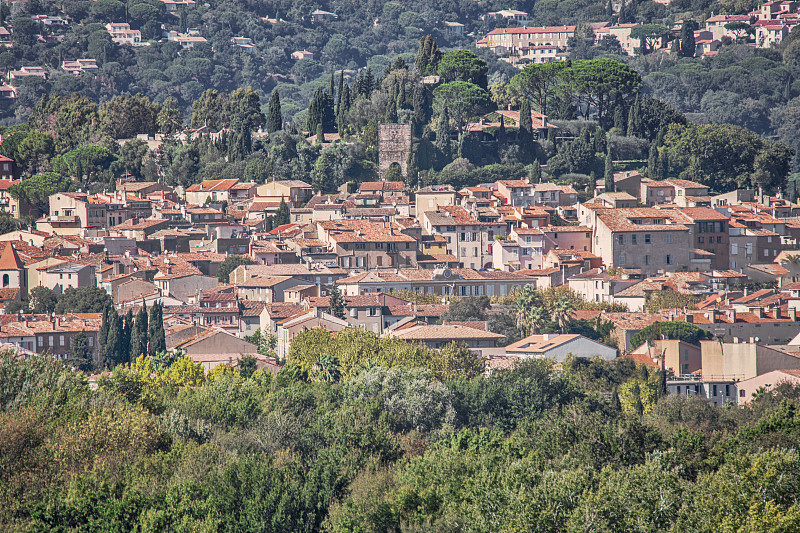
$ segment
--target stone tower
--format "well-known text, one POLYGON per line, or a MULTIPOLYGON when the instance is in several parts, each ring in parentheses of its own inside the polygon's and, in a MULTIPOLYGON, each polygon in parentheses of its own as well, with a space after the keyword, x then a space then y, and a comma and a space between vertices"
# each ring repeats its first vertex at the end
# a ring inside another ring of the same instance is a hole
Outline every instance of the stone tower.
POLYGON ((412 148, 413 124, 409 122, 405 124, 396 123, 378 124, 379 147, 379 165, 378 170, 380 178, 384 179, 387 171, 393 163, 399 163, 403 176, 406 176, 407 166, 407 159, 412 148))

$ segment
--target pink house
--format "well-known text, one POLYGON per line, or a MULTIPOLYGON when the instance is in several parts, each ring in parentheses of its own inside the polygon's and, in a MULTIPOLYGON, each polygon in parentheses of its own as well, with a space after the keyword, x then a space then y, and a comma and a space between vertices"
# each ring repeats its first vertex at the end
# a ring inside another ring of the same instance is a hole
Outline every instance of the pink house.
POLYGON ((753 394, 762 389, 768 391, 773 389, 783 383, 788 383, 794 385, 800 384, 800 369, 782 369, 765 373, 749 379, 743 380, 738 383, 738 406, 744 405, 753 399, 753 394))

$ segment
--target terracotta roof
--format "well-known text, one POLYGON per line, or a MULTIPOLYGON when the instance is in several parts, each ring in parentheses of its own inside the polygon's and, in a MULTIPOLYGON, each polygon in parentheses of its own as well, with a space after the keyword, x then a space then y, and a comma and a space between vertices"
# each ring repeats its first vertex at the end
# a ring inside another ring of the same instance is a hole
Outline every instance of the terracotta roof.
POLYGON ((414 341, 434 340, 451 341, 478 339, 485 340, 500 339, 505 337, 503 335, 491 332, 458 325, 426 325, 422 326, 415 326, 408 329, 393 332, 394 336, 405 340, 414 341))
POLYGON ((16 252, 15 248, 13 243, 8 243, 0 256, 0 270, 7 271, 24 269, 24 265, 16 252))

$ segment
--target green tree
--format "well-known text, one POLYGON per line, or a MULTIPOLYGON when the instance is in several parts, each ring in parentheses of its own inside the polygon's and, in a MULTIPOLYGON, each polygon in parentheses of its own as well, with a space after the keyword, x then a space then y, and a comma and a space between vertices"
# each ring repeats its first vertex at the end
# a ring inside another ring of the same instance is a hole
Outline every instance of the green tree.
POLYGON ((123 328, 122 320, 116 311, 112 308, 109 313, 108 326, 108 332, 103 350, 104 357, 107 364, 112 368, 118 365, 128 363, 127 352, 123 337, 123 328))
POLYGON ((208 89, 203 92, 201 96, 192 103, 192 113, 190 123, 192 128, 208 127, 211 131, 218 131, 228 124, 227 107, 228 96, 214 89, 208 89))
POLYGON ((698 28, 697 22, 691 19, 687 19, 683 21, 681 28, 680 45, 680 55, 683 57, 694 57, 696 50, 696 46, 694 33, 698 28))
POLYGON ((253 264, 253 260, 249 256, 235 255, 230 255, 223 260, 220 264, 217 271, 218 279, 224 283, 228 283, 231 272, 241 265, 248 265, 253 264))
POLYGON ((71 337, 71 345, 66 358, 65 364, 72 366, 81 371, 86 372, 90 372, 93 368, 93 354, 88 344, 88 338, 85 331, 80 331, 71 337))
POLYGON ((50 288, 43 286, 36 286, 31 289, 29 295, 29 308, 31 313, 38 314, 50 314, 55 312, 58 300, 58 295, 50 288))
POLYGON ((290 216, 290 211, 288 206, 283 198, 281 198, 281 202, 279 206, 278 210, 275 216, 275 225, 279 226, 291 223, 290 216))
POLYGON ((149 98, 141 94, 135 96, 125 95, 112 99, 100 105, 98 111, 101 127, 109 132, 113 139, 129 139, 134 137, 138 134, 154 135, 157 130, 157 118, 159 110, 159 106, 151 102, 149 98))
POLYGON ((444 54, 439 63, 437 69, 438 73, 446 82, 459 81, 468 82, 476 85, 487 91, 488 84, 487 75, 488 69, 486 61, 477 57, 473 52, 466 50, 453 50, 444 54))
POLYGON ((444 164, 442 166, 452 161, 452 155, 450 135, 450 127, 449 112, 446 103, 442 108, 436 130, 436 146, 440 153, 444 164))
POLYGON ((163 322, 163 313, 161 304, 155 303, 151 308, 148 323, 148 355, 152 357, 159 353, 166 350, 166 344, 164 327, 163 322))
POLYGON ((176 99, 170 96, 165 99, 161 105, 156 122, 160 132, 166 135, 172 135, 182 128, 183 124, 183 118, 176 99))
POLYGON ((550 99, 563 79, 563 75, 568 66, 566 62, 551 62, 524 66, 522 71, 515 75, 511 82, 511 89, 524 96, 535 105, 537 111, 546 115, 550 113, 550 99))
POLYGON ((338 286, 334 281, 334 283, 330 290, 328 312, 340 319, 344 319, 346 315, 345 303, 344 299, 339 290, 338 286))
POLYGON ((280 97, 277 89, 273 91, 268 104, 268 110, 266 122, 266 129, 268 133, 273 133, 282 129, 283 121, 281 111, 280 97))
POLYGON ((146 305, 143 303, 136 315, 131 331, 130 350, 132 361, 140 356, 148 354, 148 317, 146 305))
POLYGON ((113 302, 110 296, 101 288, 88 286, 76 288, 69 287, 61 294, 55 307, 55 314, 76 313, 101 313, 108 307, 113 308, 113 302))
POLYGON ((238 369, 243 378, 247 379, 250 378, 257 369, 257 359, 252 355, 248 355, 243 357, 238 360, 238 369))
POLYGON ((607 151, 605 159, 604 182, 605 187, 604 188, 605 192, 615 192, 614 167, 610 151, 607 151))
POLYGON ((660 24, 641 24, 631 28, 630 37, 633 39, 638 39, 640 43, 638 50, 643 55, 650 53, 670 35, 669 28, 660 24))
POLYGON ((442 113, 446 106, 449 115, 460 137, 466 129, 469 119, 488 112, 491 108, 491 100, 487 91, 472 83, 461 81, 454 81, 437 87, 434 91, 434 109, 436 113, 442 113))

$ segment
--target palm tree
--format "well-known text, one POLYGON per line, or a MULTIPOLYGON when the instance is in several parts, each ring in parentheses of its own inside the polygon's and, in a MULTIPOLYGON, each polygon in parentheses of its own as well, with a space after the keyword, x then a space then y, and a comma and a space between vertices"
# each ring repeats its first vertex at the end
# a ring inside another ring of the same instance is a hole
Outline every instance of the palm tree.
POLYGON ((548 321, 549 317, 545 308, 541 307, 533 307, 528 309, 527 317, 530 334, 538 334, 548 321))
POLYGON ((562 297, 557 300, 553 309, 553 321, 557 322, 561 330, 562 335, 566 330, 572 320, 571 313, 576 309, 573 303, 568 297, 562 297))
POLYGON ((529 325, 528 314, 538 299, 538 295, 532 285, 525 285, 523 289, 520 292, 514 305, 516 312, 516 322, 517 328, 523 331, 527 330, 529 325))

